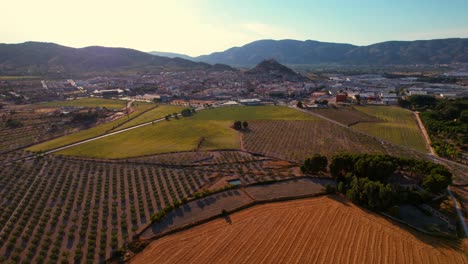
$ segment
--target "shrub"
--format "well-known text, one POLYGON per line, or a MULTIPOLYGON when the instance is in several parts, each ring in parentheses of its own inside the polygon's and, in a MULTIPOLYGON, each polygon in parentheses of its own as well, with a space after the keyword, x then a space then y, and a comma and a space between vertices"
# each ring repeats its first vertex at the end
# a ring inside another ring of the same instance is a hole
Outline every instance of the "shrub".
POLYGON ((325 187, 325 192, 328 194, 332 194, 336 193, 336 189, 335 186, 334 186, 331 184, 326 184, 325 187))

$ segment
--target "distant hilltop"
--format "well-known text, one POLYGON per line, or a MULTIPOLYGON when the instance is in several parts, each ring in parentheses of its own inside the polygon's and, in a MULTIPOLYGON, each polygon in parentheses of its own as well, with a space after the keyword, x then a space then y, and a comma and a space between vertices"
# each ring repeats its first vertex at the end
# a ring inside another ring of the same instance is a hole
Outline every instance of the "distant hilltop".
POLYGON ((468 38, 453 38, 451 39, 419 40, 415 41, 391 41, 374 44, 366 46, 358 46, 342 43, 332 43, 309 40, 304 41, 292 40, 259 40, 240 47, 234 47, 221 52, 216 52, 206 55, 195 57, 178 54, 176 56, 200 62, 212 63, 221 63, 233 66, 252 66, 266 59, 273 58, 281 63, 291 65, 335 64, 356 65, 398 65, 421 64, 435 64, 468 63, 468 38))
POLYGON ((270 78, 274 78, 286 80, 291 81, 308 81, 307 78, 295 72, 291 69, 279 63, 274 59, 270 59, 262 61, 253 68, 245 72, 247 74, 263 76, 270 78))
POLYGON ((27 73, 27 74, 40 75, 56 73, 70 73, 124 71, 135 71, 158 70, 163 71, 186 70, 194 70, 198 69, 207 70, 235 70, 228 66, 218 64, 214 66, 207 63, 193 61, 180 58, 171 58, 152 55, 145 52, 124 48, 111 48, 107 47, 93 46, 82 48, 73 48, 59 45, 54 43, 32 42, 27 42, 18 44, 0 44, 0 73, 5 75, 27 73))
POLYGON ((163 71, 196 70, 231 71, 235 67, 251 67, 265 60, 273 59, 279 63, 292 66, 299 65, 329 64, 338 65, 399 65, 468 63, 468 38, 463 38, 408 41, 391 41, 365 46, 357 46, 349 44, 323 42, 308 40, 304 41, 292 40, 259 40, 240 47, 234 47, 224 51, 196 57, 176 53, 158 52, 148 53, 126 48, 114 48, 95 46, 80 48, 72 48, 52 43, 28 42, 17 44, 0 44, 0 74, 9 75, 19 74, 40 75, 55 73, 72 73, 114 71, 122 72, 135 71, 163 71))

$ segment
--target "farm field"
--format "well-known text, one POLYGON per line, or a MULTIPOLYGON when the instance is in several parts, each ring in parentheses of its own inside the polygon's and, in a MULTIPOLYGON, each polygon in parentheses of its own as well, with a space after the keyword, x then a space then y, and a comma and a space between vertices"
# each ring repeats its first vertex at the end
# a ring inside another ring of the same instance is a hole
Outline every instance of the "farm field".
POLYGON ((230 128, 232 121, 200 121, 180 118, 182 119, 178 120, 164 121, 104 138, 60 151, 58 154, 64 155, 97 158, 125 158, 169 152, 196 150, 202 139, 200 146, 200 150, 227 149, 239 149, 239 137, 236 131, 230 128))
POLYGON ((14 128, 8 127, 6 124, 6 120, 2 118, 0 120, 0 153, 5 153, 17 149, 29 146, 33 144, 59 136, 64 135, 65 131, 60 125, 61 123, 71 119, 66 117, 52 116, 45 114, 35 112, 34 110, 28 111, 17 111, 11 118, 20 122, 21 126, 14 128))
POLYGON ((145 230, 139 237, 143 239, 149 238, 162 232, 164 232, 208 218, 218 215, 223 210, 232 210, 252 202, 254 201, 242 191, 237 189, 234 189, 215 194, 208 197, 189 202, 186 204, 172 211, 165 216, 162 221, 154 224, 145 230))
POLYGON ((152 121, 153 120, 165 117, 166 115, 175 113, 179 113, 185 108, 181 106, 163 105, 158 105, 158 106, 145 112, 131 120, 121 125, 116 129, 113 130, 118 130, 130 127, 136 125, 152 121))
POLYGON ((150 239, 156 235, 210 218, 218 216, 222 210, 232 211, 249 205, 251 206, 256 202, 267 202, 275 199, 279 199, 310 195, 318 195, 324 191, 324 185, 334 181, 332 180, 304 178, 293 178, 282 181, 252 185, 238 189, 227 190, 199 199, 191 201, 172 211, 162 218, 160 222, 154 223, 143 231, 138 237, 140 239, 150 239))
POLYGON ((427 146, 423 135, 412 112, 402 108, 385 106, 356 106, 355 109, 371 116, 374 116, 382 120, 382 122, 368 123, 359 123, 352 126, 355 129, 374 136, 423 152, 428 152, 427 146))
POLYGON ((467 263, 468 259, 456 242, 439 240, 410 230, 373 213, 368 212, 337 198, 321 197, 261 205, 229 215, 229 223, 224 219, 218 219, 190 229, 155 240, 145 249, 131 259, 130 263, 230 263, 382 263, 467 263))
POLYGON ((232 106, 230 107, 223 107, 201 111, 200 111, 195 115, 190 118, 197 120, 239 120, 243 121, 256 120, 317 120, 317 118, 313 116, 287 107, 281 106, 232 106))
POLYGON ((131 107, 135 110, 127 116, 123 116, 113 121, 71 134, 58 138, 39 144, 33 146, 27 149, 34 152, 51 150, 62 146, 80 141, 101 135, 105 134, 117 128, 124 124, 129 120, 140 114, 141 112, 146 111, 155 106, 154 104, 144 103, 138 103, 131 107))
POLYGON ((239 177, 243 182, 250 183, 260 181, 295 177, 287 171, 266 168, 264 160, 251 156, 243 162, 234 163, 239 159, 235 154, 226 152, 215 156, 221 162, 208 166, 198 163, 187 166, 171 167, 120 161, 108 162, 66 158, 54 156, 28 161, 23 161, 0 167, 0 253, 0 260, 10 260, 16 263, 98 262, 102 261, 132 237, 136 231, 148 224, 152 215, 165 207, 190 196, 195 192, 212 184, 225 177, 239 177))
MULTIPOLYGON (((169 121, 160 122, 123 133, 104 138, 58 152, 63 155, 97 158, 125 158, 169 152, 184 151, 189 151, 197 149, 204 150, 229 149, 240 149, 239 133, 231 128, 233 120, 260 120, 264 119, 273 120, 302 120, 315 121, 316 117, 286 107, 274 106, 258 106, 254 107, 227 107, 211 109, 200 111, 191 117, 176 119, 169 121)), ((48 147, 47 143, 29 149, 35 151, 48 147)), ((135 119, 142 118, 152 110, 135 119)), ((52 142, 52 145, 57 146, 57 142, 52 142)), ((71 141, 65 138, 66 142, 71 141)))
POLYGON ((2 76, 4 75, 0 76, 0 80, 17 80, 30 79, 28 80, 33 79, 39 79, 42 77, 40 76, 2 76))
POLYGON ((332 123, 323 121, 318 122, 302 121, 275 121, 267 120, 265 121, 253 121, 249 123, 249 131, 243 133, 243 145, 245 150, 287 160, 302 162, 305 158, 317 153, 325 155, 329 158, 338 153, 345 152, 368 153, 386 153, 379 141, 372 138, 367 137, 332 123))
POLYGON ((204 165, 233 164, 237 163, 250 162, 267 159, 268 158, 254 157, 248 153, 237 151, 197 151, 195 152, 189 152, 167 153, 139 157, 126 159, 127 161, 140 163, 153 164, 183 165, 203 164, 204 165))
POLYGON ((361 111, 356 110, 352 107, 340 107, 337 109, 332 108, 313 110, 314 114, 315 113, 336 121, 340 123, 349 126, 361 122, 381 122, 382 120, 377 117, 367 114, 361 111))
POLYGON ((67 107, 65 106, 74 107, 86 107, 90 108, 97 107, 104 107, 110 109, 121 109, 126 107, 127 101, 122 100, 118 100, 99 98, 84 98, 80 99, 61 101, 55 101, 44 103, 37 104, 41 107, 67 107))

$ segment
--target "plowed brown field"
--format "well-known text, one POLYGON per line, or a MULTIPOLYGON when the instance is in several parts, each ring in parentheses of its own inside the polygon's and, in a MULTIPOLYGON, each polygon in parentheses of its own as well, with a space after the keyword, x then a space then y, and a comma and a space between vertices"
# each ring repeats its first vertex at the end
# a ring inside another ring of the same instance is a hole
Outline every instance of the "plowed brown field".
POLYGON ((367 212, 351 204, 325 197, 320 197, 258 206, 230 215, 231 225, 224 218, 154 241, 142 252, 132 259, 131 263, 330 263, 468 263, 468 259, 461 249, 453 242, 443 242, 392 223, 381 216, 367 212))

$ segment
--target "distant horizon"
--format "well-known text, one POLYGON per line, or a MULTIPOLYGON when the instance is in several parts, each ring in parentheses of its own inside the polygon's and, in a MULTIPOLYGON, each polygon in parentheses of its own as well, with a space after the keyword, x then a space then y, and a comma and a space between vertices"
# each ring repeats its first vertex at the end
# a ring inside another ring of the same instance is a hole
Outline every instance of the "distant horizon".
POLYGON ((120 46, 111 46, 95 44, 96 45, 79 46, 75 46, 67 45, 60 43, 49 41, 43 41, 29 40, 21 42, 11 43, 0 43, 1 44, 21 44, 30 42, 41 43, 48 43, 78 49, 90 47, 95 47, 118 48, 131 49, 147 53, 156 52, 167 53, 171 53, 183 55, 195 58, 199 56, 207 55, 218 52, 222 52, 227 50, 231 48, 241 47, 257 41, 263 41, 267 40, 280 41, 289 40, 305 42, 306 41, 315 41, 323 43, 349 44, 354 46, 361 47, 368 46, 381 43, 390 42, 401 42, 424 41, 436 40, 447 39, 464 39, 468 38, 468 37, 450 37, 446 38, 437 38, 425 39, 403 40, 389 40, 373 43, 366 45, 360 45, 347 42, 336 42, 324 41, 312 39, 306 39, 304 40, 287 38, 285 39, 273 39, 269 38, 256 40, 237 46, 230 47, 226 49, 222 50, 213 51, 208 53, 194 56, 188 54, 177 52, 165 50, 142 50, 130 47, 120 46))
POLYGON ((168 1, 162 0, 135 0, 130 2, 105 0, 98 1, 84 0, 72 5, 63 0, 46 0, 40 1, 18 0, 5 2, 2 6, 5 11, 0 18, 0 43, 19 43, 32 40, 56 43, 71 47, 83 47, 95 45, 110 47, 124 47, 144 51, 164 51, 197 56, 241 46, 259 39, 273 39, 320 40, 324 42, 345 43, 361 46, 393 40, 403 41, 468 37, 468 0, 451 0, 449 5, 438 0, 396 0, 392 1, 376 0, 347 1, 339 0, 260 0, 256 1, 244 0, 231 1, 189 0, 168 1))

